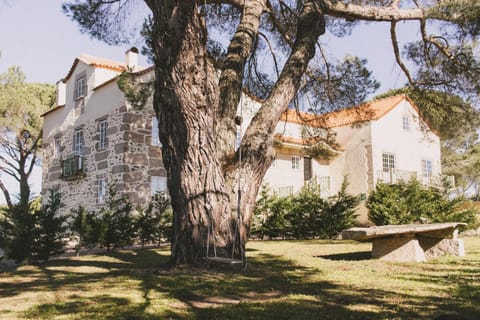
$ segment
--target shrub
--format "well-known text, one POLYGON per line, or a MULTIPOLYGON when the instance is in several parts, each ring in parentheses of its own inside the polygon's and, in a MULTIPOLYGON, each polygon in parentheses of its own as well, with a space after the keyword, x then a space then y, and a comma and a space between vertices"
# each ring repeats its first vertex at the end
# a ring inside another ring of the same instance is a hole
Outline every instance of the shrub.
POLYGON ((321 238, 335 238, 342 230, 350 228, 354 226, 357 215, 355 210, 360 201, 358 197, 348 194, 346 190, 348 185, 346 178, 342 184, 341 189, 338 194, 328 199, 318 227, 318 236, 321 238))
POLYGON ((110 184, 108 187, 108 193, 106 201, 106 206, 100 211, 99 218, 101 234, 100 235, 100 244, 105 247, 108 251, 113 248, 124 247, 133 244, 135 236, 135 230, 134 221, 131 215, 132 211, 132 205, 126 197, 122 195, 119 195, 114 185, 110 184))
POLYGON ((98 246, 100 243, 100 239, 102 232, 102 226, 101 219, 98 218, 94 212, 88 212, 83 206, 79 206, 77 209, 73 209, 71 213, 73 217, 72 223, 70 227, 73 232, 79 237, 79 242, 77 246, 77 251, 81 248, 92 248, 98 246))
POLYGON ((272 194, 267 186, 263 185, 261 189, 259 198, 256 203, 251 229, 250 233, 263 239, 266 237, 273 238, 280 237, 285 238, 288 223, 286 217, 291 208, 291 197, 280 197, 276 194, 272 194))
POLYGON ((324 199, 321 194, 321 187, 314 178, 301 189, 299 193, 293 196, 281 198, 274 194, 272 195, 267 187, 262 187, 259 198, 256 204, 252 226, 252 234, 258 235, 262 238, 266 235, 275 237, 288 235, 290 237, 298 239, 305 239, 318 237, 323 238, 330 238, 334 237, 342 230, 353 226, 356 215, 355 208, 358 204, 359 200, 355 196, 349 195, 346 191, 347 185, 347 181, 345 180, 339 193, 331 198, 324 199))
POLYGON ((64 252, 65 244, 65 240, 67 232, 66 216, 59 214, 59 209, 64 206, 61 200, 62 195, 57 188, 48 190, 49 196, 47 204, 40 210, 36 211, 36 215, 38 227, 38 238, 37 242, 38 250, 38 260, 47 261, 52 255, 57 255, 64 252))
POLYGON ((57 189, 49 190, 49 198, 47 203, 44 207, 40 207, 40 199, 35 199, 30 202, 27 208, 19 204, 4 208, 3 219, 0 221, 2 234, 2 245, 6 252, 7 257, 14 260, 18 263, 29 263, 48 260, 53 255, 62 253, 64 249, 66 233, 66 217, 59 215, 58 211, 63 205, 61 201, 61 195, 57 189))
POLYGON ((144 208, 139 208, 139 215, 136 220, 135 225, 138 238, 143 246, 148 243, 155 242, 160 243, 163 239, 170 240, 172 235, 173 217, 173 213, 170 207, 170 202, 164 193, 158 193, 150 203, 144 208))
POLYGON ((290 225, 289 230, 289 235, 296 239, 306 239, 313 238, 320 233, 320 228, 322 224, 322 220, 327 204, 325 200, 321 196, 321 187, 314 181, 306 184, 292 199, 292 206, 290 211, 287 216, 290 225))
POLYGON ((476 226, 476 214, 475 210, 464 206, 465 200, 463 197, 450 198, 448 194, 437 188, 428 188, 423 186, 416 180, 412 180, 408 182, 402 181, 397 184, 390 185, 384 184, 377 185, 376 189, 370 193, 367 203, 367 207, 369 210, 369 219, 377 225, 400 224, 407 224, 425 220, 432 223, 447 222, 465 222, 471 227, 476 226))

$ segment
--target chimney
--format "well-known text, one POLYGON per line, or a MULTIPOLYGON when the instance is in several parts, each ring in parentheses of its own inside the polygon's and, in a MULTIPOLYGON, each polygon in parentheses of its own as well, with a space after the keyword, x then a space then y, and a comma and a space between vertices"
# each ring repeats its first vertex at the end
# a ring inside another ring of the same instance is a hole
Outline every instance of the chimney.
POLYGON ((126 65, 128 70, 134 72, 138 67, 138 49, 135 47, 133 47, 128 50, 127 50, 125 54, 126 56, 126 65))
POLYGON ((65 83, 62 78, 61 80, 57 81, 56 86, 56 106, 60 106, 65 105, 66 101, 66 83, 65 83))

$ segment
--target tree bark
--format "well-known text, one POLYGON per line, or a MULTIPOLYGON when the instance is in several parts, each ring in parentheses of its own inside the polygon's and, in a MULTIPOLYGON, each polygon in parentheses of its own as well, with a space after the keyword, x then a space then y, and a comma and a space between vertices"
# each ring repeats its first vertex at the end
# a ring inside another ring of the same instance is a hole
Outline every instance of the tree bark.
POLYGON ((318 6, 312 1, 305 1, 299 20, 298 33, 293 48, 275 88, 251 123, 243 140, 239 152, 234 152, 235 128, 234 119, 241 93, 244 65, 257 34, 265 1, 248 1, 240 23, 229 48, 226 66, 220 78, 216 77, 214 69, 207 56, 206 47, 206 31, 203 19, 199 14, 195 2, 175 0, 155 1, 146 1, 152 11, 154 24, 152 38, 156 69, 154 107, 160 122, 160 137, 174 215, 174 233, 171 246, 171 264, 199 264, 209 251, 212 256, 215 248, 217 256, 242 258, 258 190, 264 175, 270 166, 273 158, 273 136, 275 125, 295 95, 308 63, 313 56, 318 36, 324 32, 324 19, 318 6))
POLYGON ((168 174, 168 184, 174 212, 174 233, 171 246, 172 254, 171 261, 174 265, 189 263, 200 263, 207 253, 207 248, 213 251, 214 245, 220 255, 227 256, 233 242, 233 233, 231 211, 229 207, 230 195, 224 180, 221 164, 217 158, 214 129, 215 112, 218 101, 218 84, 212 64, 208 60, 205 45, 206 39, 205 28, 195 3, 188 1, 147 1, 154 15, 156 34, 152 34, 156 65, 154 106, 160 121, 160 139, 162 143, 164 163, 168 174))

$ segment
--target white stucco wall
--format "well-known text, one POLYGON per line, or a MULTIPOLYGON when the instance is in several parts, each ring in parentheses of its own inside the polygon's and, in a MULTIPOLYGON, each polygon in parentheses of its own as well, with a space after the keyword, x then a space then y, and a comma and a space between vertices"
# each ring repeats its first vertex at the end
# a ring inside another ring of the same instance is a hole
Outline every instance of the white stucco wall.
POLYGON ((382 153, 390 153, 395 155, 395 169, 404 171, 417 172, 419 180, 422 170, 422 160, 428 160, 432 161, 432 171, 434 176, 441 175, 440 141, 439 137, 432 132, 420 118, 416 110, 405 100, 379 120, 372 121, 372 143, 374 180, 377 181, 378 177, 378 172, 383 169, 382 158, 382 153), (403 115, 408 115, 410 119, 410 128, 408 131, 403 129, 402 124, 403 115))
POLYGON ((333 128, 333 130, 337 135, 337 141, 344 150, 341 155, 331 161, 332 184, 332 188, 335 192, 339 191, 346 176, 349 185, 347 190, 351 193, 356 195, 361 194, 368 193, 368 176, 369 172, 368 163, 368 147, 371 143, 371 128, 369 122, 361 124, 355 124, 341 127, 333 128))

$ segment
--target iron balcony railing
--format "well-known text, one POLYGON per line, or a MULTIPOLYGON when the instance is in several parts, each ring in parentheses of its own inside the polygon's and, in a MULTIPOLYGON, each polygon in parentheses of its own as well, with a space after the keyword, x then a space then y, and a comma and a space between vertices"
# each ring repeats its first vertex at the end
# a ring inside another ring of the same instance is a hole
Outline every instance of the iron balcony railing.
POLYGON ((401 181, 407 182, 412 179, 416 179, 426 186, 442 188, 446 188, 450 189, 455 187, 455 176, 438 175, 424 176, 419 174, 415 171, 397 170, 381 170, 377 172, 377 183, 395 184, 401 181))
POLYGON ((85 177, 85 158, 77 155, 70 158, 68 158, 62 161, 62 179, 67 180, 72 180, 79 179, 85 177))

